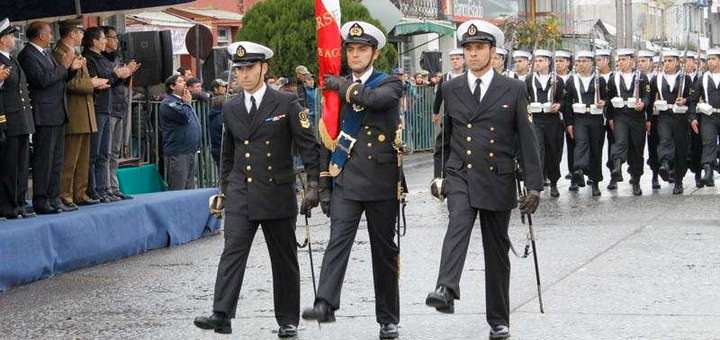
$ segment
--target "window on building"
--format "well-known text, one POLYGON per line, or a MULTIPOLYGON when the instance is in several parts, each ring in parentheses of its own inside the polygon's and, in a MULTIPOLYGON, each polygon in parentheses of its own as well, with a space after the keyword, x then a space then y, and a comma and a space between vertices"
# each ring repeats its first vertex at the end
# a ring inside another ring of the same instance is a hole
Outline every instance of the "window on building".
POLYGON ((218 27, 218 46, 224 46, 229 45, 232 41, 231 27, 218 27))

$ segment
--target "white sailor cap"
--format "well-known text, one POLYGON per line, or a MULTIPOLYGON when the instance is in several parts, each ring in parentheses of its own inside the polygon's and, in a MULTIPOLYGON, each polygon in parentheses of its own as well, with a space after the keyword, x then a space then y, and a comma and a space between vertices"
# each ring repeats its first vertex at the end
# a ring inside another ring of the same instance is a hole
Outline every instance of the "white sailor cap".
POLYGON ((272 58, 274 54, 272 50, 263 45, 247 41, 241 41, 230 44, 227 49, 233 63, 232 67, 237 67, 248 66, 260 62, 264 62, 272 58))
POLYGON ((621 48, 616 50, 616 53, 618 57, 621 56, 629 56, 631 57, 635 55, 635 50, 630 48, 621 48))
POLYGON ((612 52, 611 50, 607 49, 599 49, 601 50, 597 50, 595 54, 597 56, 603 56, 607 57, 611 56, 612 52))
POLYGON ((679 58, 680 54, 681 54, 678 50, 674 49, 664 49, 662 52, 662 58, 671 57, 679 58))
POLYGON ((361 21, 351 21, 344 24, 341 29, 341 36, 343 40, 343 45, 351 43, 355 43, 369 45, 377 49, 382 49, 386 44, 386 36, 379 28, 369 23, 361 21))
POLYGON ((701 52, 699 58, 702 60, 706 60, 707 54, 707 52, 701 52))
POLYGON ((716 56, 720 56, 720 48, 709 48, 706 53, 706 56, 714 55, 716 56))
POLYGON ((10 25, 9 19, 5 17, 0 23, 0 37, 18 32, 19 28, 15 26, 10 25))
POLYGON ((638 57, 641 58, 652 58, 656 55, 655 54, 653 51, 645 50, 641 50, 639 51, 638 52, 638 57))
POLYGON ((507 56, 508 51, 505 49, 500 47, 496 47, 496 54, 498 54, 503 56, 507 56))
POLYGON ((461 24, 456 31, 456 37, 459 46, 463 46, 468 43, 475 42, 487 42, 494 46, 501 46, 505 44, 504 34, 496 25, 482 20, 475 20, 469 20, 461 24))
POLYGON ((572 52, 571 52, 567 50, 557 50, 555 53, 555 57, 558 58, 558 57, 561 58, 572 59, 573 55, 572 52))
POLYGON ((689 58, 696 59, 698 57, 697 52, 693 51, 686 51, 685 54, 686 57, 689 58))
POLYGON ((552 52, 548 50, 542 49, 537 49, 539 50, 535 50, 533 54, 536 57, 541 57, 552 58, 552 52))
POLYGON ((457 48, 450 50, 450 52, 448 54, 449 56, 458 55, 464 56, 464 52, 463 49, 459 48, 457 48))
POLYGON ((581 50, 576 53, 576 58, 587 58, 592 59, 594 58, 594 54, 592 51, 586 50, 581 50))
POLYGON ((532 58, 532 54, 529 52, 521 50, 518 50, 513 53, 513 58, 524 58, 528 59, 528 60, 532 58))

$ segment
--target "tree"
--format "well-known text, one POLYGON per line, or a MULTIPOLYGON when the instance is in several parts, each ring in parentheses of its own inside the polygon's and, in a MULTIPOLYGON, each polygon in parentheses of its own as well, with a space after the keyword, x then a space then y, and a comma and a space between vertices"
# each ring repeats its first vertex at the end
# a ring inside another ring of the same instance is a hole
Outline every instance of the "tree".
POLYGON ((514 48, 521 49, 531 50, 537 42, 537 48, 544 48, 549 49, 553 47, 554 42, 557 48, 561 48, 561 44, 562 34, 560 29, 561 23, 557 17, 550 15, 542 21, 520 20, 509 18, 498 27, 503 31, 507 40, 513 42, 514 48))
MULTIPOLYGON (((275 56, 270 61, 271 73, 279 75, 294 75, 294 68, 298 65, 306 65, 313 73, 317 74, 317 44, 314 15, 314 0, 267 0, 257 4, 248 11, 243 18, 243 27, 236 36, 236 40, 253 41, 267 46, 275 52, 275 56)), ((341 18, 343 23, 354 20, 362 20, 373 24, 385 31, 378 21, 372 18, 367 10, 361 3, 351 0, 341 0, 341 18)), ((397 53, 394 46, 388 44, 381 52, 380 56, 374 65, 380 70, 389 71, 397 62, 397 53)))

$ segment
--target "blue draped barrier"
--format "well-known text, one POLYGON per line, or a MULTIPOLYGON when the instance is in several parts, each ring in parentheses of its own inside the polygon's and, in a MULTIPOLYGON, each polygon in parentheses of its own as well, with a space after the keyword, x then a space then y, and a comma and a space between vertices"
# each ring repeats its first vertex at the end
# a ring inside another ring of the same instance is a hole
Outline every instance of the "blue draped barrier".
POLYGON ((198 238, 208 232, 218 231, 220 222, 208 214, 208 198, 218 189, 198 189, 200 190, 176 191, 138 195, 135 199, 86 207, 74 212, 57 215, 44 215, 31 219, 0 222, 0 292, 13 286, 45 278, 65 272, 142 253, 154 249, 183 244, 198 238))

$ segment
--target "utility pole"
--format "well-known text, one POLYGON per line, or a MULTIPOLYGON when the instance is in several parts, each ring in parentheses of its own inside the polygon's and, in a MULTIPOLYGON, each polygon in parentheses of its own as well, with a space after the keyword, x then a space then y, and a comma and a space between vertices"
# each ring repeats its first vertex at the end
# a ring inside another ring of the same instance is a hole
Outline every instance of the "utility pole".
POLYGON ((623 0, 615 0, 616 14, 616 48, 620 48, 623 47, 624 37, 624 20, 623 9, 624 7, 623 0))
POLYGON ((633 28, 632 5, 632 0, 625 0, 625 28, 624 32, 625 36, 625 47, 633 48, 633 28))

